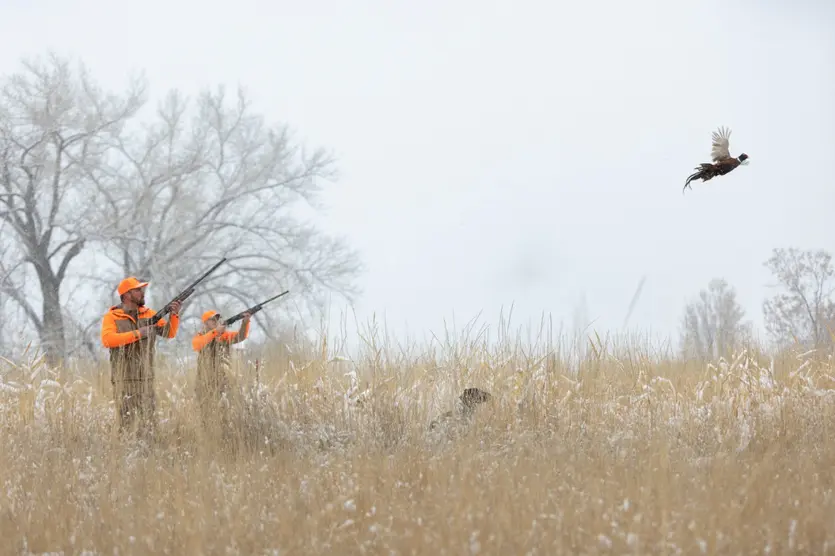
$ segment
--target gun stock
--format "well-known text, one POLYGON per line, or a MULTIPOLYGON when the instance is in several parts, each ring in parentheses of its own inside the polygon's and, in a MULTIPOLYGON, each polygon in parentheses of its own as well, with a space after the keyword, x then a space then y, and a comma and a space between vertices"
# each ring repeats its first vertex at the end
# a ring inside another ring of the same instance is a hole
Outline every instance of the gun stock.
POLYGON ((226 261, 227 257, 224 257, 185 289, 173 299, 167 303, 164 307, 149 320, 149 324, 155 325, 166 315, 170 313, 172 304, 178 301, 182 303, 183 302, 194 293, 196 287, 226 261))
POLYGON ((289 293, 289 290, 285 290, 285 291, 262 302, 250 308, 224 320, 224 324, 227 325, 231 324, 239 320, 243 319, 245 313, 249 313, 253 315, 262 309, 264 305, 289 293))

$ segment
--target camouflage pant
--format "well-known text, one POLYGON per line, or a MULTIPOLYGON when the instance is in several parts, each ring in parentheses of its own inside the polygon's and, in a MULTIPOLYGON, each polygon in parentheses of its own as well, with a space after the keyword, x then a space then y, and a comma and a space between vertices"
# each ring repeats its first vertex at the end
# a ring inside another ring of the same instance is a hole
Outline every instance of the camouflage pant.
POLYGON ((114 398, 118 412, 119 432, 136 432, 141 435, 152 434, 156 431, 156 404, 154 386, 152 381, 142 380, 140 381, 120 381, 113 384, 114 398))

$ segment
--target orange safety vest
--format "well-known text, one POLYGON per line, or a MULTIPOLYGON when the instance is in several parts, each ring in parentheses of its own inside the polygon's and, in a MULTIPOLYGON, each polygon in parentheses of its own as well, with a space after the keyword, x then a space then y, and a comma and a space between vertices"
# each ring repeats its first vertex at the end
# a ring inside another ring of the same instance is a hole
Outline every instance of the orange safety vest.
POLYGON ((104 347, 110 349, 111 381, 114 385, 118 381, 154 381, 154 360, 156 335, 169 339, 175 338, 179 325, 179 315, 171 314, 170 323, 163 318, 157 322, 157 334, 148 338, 140 338, 139 328, 149 325, 149 320, 157 313, 152 309, 143 306, 134 314, 127 313, 121 305, 111 307, 102 319, 101 330, 101 340, 104 347))

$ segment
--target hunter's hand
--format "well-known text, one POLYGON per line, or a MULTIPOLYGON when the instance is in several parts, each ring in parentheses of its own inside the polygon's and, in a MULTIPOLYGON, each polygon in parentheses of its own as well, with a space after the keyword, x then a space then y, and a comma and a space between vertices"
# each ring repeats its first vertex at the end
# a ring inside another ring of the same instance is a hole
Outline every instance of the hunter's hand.
POLYGON ((251 318, 251 314, 249 312, 245 312, 243 315, 243 319, 242 320, 244 324, 248 323, 249 322, 251 318))
POLYGON ((174 301, 176 302, 171 303, 170 309, 171 313, 175 315, 179 315, 179 313, 182 307, 182 302, 178 301, 174 301))
POLYGON ((223 322, 219 322, 215 329, 217 331, 218 335, 222 335, 226 330, 226 326, 223 322))

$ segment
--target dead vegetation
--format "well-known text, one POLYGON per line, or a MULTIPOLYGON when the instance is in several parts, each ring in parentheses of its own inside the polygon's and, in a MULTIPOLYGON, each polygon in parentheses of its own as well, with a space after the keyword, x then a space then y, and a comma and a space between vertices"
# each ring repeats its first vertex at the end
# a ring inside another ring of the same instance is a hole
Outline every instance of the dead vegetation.
POLYGON ((5 362, 0 379, 0 427, 4 449, 0 458, 0 531, 4 553, 125 554, 604 554, 831 553, 835 548, 835 508, 832 470, 835 454, 830 425, 835 417, 835 364, 828 353, 785 354, 777 360, 743 349, 732 359, 704 365, 651 355, 649 349, 607 347, 598 341, 584 359, 572 358, 547 344, 504 341, 499 346, 464 339, 410 353, 369 344, 354 362, 334 362, 323 349, 292 346, 255 369, 244 360, 236 369, 240 396, 231 410, 232 433, 201 429, 193 394, 193 370, 171 366, 158 383, 159 437, 151 446, 116 438, 112 402, 105 368, 53 373, 37 361, 5 362), (452 406, 465 387, 475 385, 493 394, 460 428, 429 430, 429 422, 452 406))

